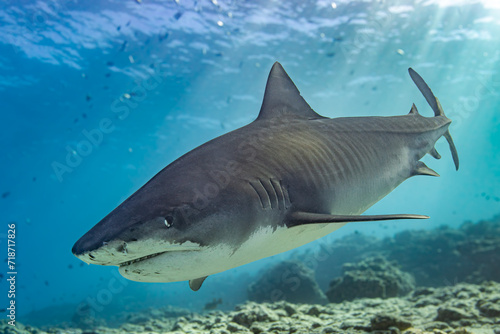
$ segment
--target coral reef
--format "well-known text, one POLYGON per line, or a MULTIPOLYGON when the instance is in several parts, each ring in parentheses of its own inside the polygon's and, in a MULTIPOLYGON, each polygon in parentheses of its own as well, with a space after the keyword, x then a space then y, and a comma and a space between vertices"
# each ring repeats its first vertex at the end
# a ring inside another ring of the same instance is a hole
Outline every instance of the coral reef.
POLYGON ((459 282, 478 283, 488 280, 500 281, 500 267, 496 264, 500 263, 500 216, 490 221, 484 221, 474 224, 469 222, 465 223, 458 229, 452 229, 448 227, 443 227, 429 231, 407 231, 396 234, 394 238, 385 239, 381 244, 381 251, 386 248, 388 259, 397 261, 401 266, 402 270, 410 272, 414 275, 417 285, 422 286, 442 286, 447 284, 459 282))
POLYGON ((328 289, 332 278, 341 276, 343 265, 347 263, 356 263, 373 256, 383 256, 391 261, 395 261, 402 271, 410 273, 415 279, 415 284, 419 286, 440 287, 461 282, 474 283, 479 283, 490 280, 500 282, 500 249, 500 215, 490 220, 486 220, 476 223, 466 222, 456 229, 443 226, 432 230, 412 230, 398 233, 393 237, 386 238, 381 240, 376 238, 358 233, 351 235, 329 244, 322 243, 320 249, 309 250, 294 257, 313 269, 319 286, 324 290, 328 289))
POLYGON ((405 295, 414 289, 415 285, 413 277, 409 274, 401 271, 394 262, 389 262, 384 258, 379 256, 377 257, 372 257, 358 263, 350 263, 344 264, 343 269, 344 273, 342 277, 335 279, 331 282, 330 287, 326 294, 330 302, 341 302, 345 300, 353 300, 357 298, 387 298, 401 296, 405 295))
POLYGON ((0 322, 0 332, 21 334, 28 333, 46 334, 51 333, 94 334, 143 333, 169 333, 173 334, 192 333, 206 333, 219 334, 242 333, 254 334, 267 333, 313 333, 317 334, 330 333, 341 333, 364 334, 368 333, 437 334, 469 334, 473 333, 488 334, 500 334, 500 284, 495 282, 486 282, 480 285, 465 284, 436 288, 419 288, 407 296, 394 298, 365 298, 324 305, 294 304, 285 301, 262 304, 251 302, 241 305, 231 312, 214 311, 203 315, 192 313, 176 318, 170 318, 168 312, 159 311, 149 316, 145 313, 130 319, 133 323, 128 322, 117 328, 99 326, 92 329, 69 328, 65 329, 49 328, 43 330, 18 323, 16 327, 9 326, 6 321, 0 322))
POLYGON ((259 302, 273 302, 282 300, 297 303, 324 304, 328 302, 327 298, 316 282, 313 271, 297 261, 283 261, 273 266, 263 273, 259 279, 248 287, 248 294, 249 300, 259 302))

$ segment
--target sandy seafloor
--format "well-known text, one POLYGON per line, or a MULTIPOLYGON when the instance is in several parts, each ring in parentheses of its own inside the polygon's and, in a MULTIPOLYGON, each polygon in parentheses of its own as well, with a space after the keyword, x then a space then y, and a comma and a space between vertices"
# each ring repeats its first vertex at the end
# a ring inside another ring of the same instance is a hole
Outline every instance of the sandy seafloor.
POLYGON ((492 281, 481 284, 459 284, 452 286, 437 288, 420 288, 405 297, 383 299, 377 298, 371 299, 365 298, 352 301, 326 305, 294 304, 286 302, 262 303, 249 302, 239 306, 232 312, 213 311, 203 314, 188 313, 180 317, 169 317, 173 310, 169 307, 149 310, 130 317, 130 321, 117 328, 100 326, 90 329, 62 328, 53 327, 42 329, 18 324, 14 329, 3 321, 1 329, 1 333, 73 333, 77 334, 108 333, 264 333, 402 333, 410 334, 431 333, 452 333, 456 334, 477 333, 500 333, 500 284, 492 281))

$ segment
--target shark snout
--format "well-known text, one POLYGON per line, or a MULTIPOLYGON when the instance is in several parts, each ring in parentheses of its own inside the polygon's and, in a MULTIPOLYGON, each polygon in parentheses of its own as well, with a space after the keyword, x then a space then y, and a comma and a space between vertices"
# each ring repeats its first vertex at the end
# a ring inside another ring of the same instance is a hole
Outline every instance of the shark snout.
POLYGON ((96 238, 93 233, 89 232, 83 235, 74 245, 72 249, 72 253, 76 256, 79 257, 84 254, 93 251, 97 249, 103 245, 104 241, 100 240, 100 238, 96 238))
MULTIPOLYGON (((123 214, 127 213, 122 210, 115 210, 82 236, 74 245, 71 252, 77 257, 83 261, 90 264, 109 265, 118 265, 123 262, 129 261, 131 256, 128 251, 130 245, 137 244, 138 240, 146 239, 144 231, 147 230, 148 224, 140 219, 131 219, 123 214)), ((142 257, 142 254, 137 255, 142 257)))
POLYGON ((89 232, 82 236, 74 245, 72 249, 72 253, 81 260, 89 264, 100 264, 104 265, 108 264, 109 260, 103 261, 100 255, 104 248, 108 248, 109 242, 95 236, 95 233, 90 233, 93 231, 89 231, 89 232))
POLYGON ((97 241, 93 240, 93 235, 88 233, 75 243, 72 250, 74 255, 83 261, 89 264, 108 265, 113 265, 118 266, 124 263, 129 262, 142 257, 150 255, 150 251, 146 250, 143 252, 137 252, 138 249, 144 248, 143 242, 136 241, 126 242, 120 239, 116 239, 109 241, 97 241))
POLYGON ((104 218, 99 224, 95 226, 81 237, 74 245, 71 252, 77 257, 83 261, 90 264, 109 265, 117 265, 122 262, 128 261, 128 251, 127 253, 128 243, 125 241, 132 242, 136 239, 125 238, 124 240, 122 231, 117 230, 112 222, 104 218))

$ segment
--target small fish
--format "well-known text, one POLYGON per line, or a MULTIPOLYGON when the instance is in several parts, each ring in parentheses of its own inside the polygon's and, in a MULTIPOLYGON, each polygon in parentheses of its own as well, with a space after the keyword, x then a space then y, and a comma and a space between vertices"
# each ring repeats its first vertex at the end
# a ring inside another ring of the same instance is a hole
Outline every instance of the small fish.
POLYGON ((219 304, 222 304, 222 300, 221 298, 217 299, 214 298, 212 302, 205 303, 204 310, 213 310, 217 308, 219 304))
POLYGON ((161 41, 165 40, 169 37, 169 33, 168 32, 164 32, 166 33, 161 34, 158 36, 159 42, 163 42, 161 41))
POLYGON ((181 12, 177 12, 174 16, 175 20, 178 20, 182 17, 183 13, 181 12))
POLYGON ((126 41, 124 41, 121 46, 119 50, 120 51, 124 51, 126 47, 128 42, 126 41))
POLYGON ((8 197, 11 193, 10 191, 7 191, 1 194, 2 198, 4 198, 4 199, 8 197))

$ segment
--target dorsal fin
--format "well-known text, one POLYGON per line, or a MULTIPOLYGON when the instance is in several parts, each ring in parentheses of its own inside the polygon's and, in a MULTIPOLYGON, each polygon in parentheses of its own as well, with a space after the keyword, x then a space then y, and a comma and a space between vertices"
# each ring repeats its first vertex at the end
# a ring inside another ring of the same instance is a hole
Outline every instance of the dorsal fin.
POLYGON ((263 101, 259 115, 257 120, 269 119, 286 116, 296 118, 311 119, 326 118, 316 113, 306 102, 293 82, 282 67, 280 63, 275 62, 271 70, 268 78, 263 101))

